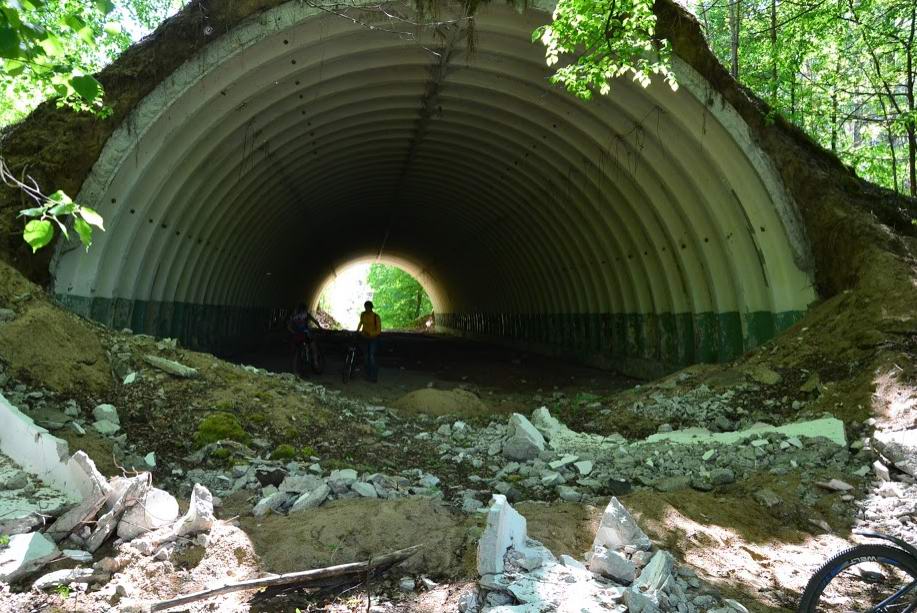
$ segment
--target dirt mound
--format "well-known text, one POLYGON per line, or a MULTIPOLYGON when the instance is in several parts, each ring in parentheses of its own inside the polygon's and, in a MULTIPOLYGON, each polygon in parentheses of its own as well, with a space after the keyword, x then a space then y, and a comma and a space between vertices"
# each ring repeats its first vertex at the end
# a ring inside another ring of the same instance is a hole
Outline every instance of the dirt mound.
POLYGON ((289 517, 275 516, 260 520, 251 517, 243 520, 243 527, 251 538, 266 570, 279 573, 290 572, 364 560, 384 553, 418 544, 424 545, 422 551, 404 563, 402 567, 406 573, 425 574, 436 577, 453 577, 470 576, 474 571, 475 542, 469 521, 440 504, 426 499, 410 498, 396 501, 362 499, 335 501, 312 510, 289 517))
POLYGON ((436 416, 451 414, 466 416, 477 416, 490 414, 490 409, 480 399, 477 395, 464 389, 442 390, 427 388, 410 392, 395 402, 394 407, 408 414, 423 413, 436 416))
POLYGON ((108 392, 112 384, 112 375, 108 359, 98 334, 94 334, 89 325, 72 314, 41 301, 28 301, 18 307, 18 316, 12 321, 0 324, 0 358, 7 362, 17 378, 34 382, 53 391, 79 397, 90 395, 102 395, 108 392))

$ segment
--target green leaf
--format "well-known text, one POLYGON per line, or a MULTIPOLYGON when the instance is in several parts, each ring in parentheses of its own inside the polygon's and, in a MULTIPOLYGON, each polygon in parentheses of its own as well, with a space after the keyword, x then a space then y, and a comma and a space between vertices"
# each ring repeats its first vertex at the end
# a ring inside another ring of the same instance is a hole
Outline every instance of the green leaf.
POLYGON ((92 227, 82 219, 77 217, 74 222, 74 228, 79 236, 81 241, 87 252, 92 243, 92 227))
POLYGON ((110 35, 119 35, 122 31, 122 27, 120 23, 114 22, 109 22, 105 24, 104 29, 105 32, 110 35))
POLYGON ((26 209, 19 211, 19 216, 30 217, 39 217, 44 214, 46 209, 43 207, 32 208, 26 209))
POLYGON ((62 190, 58 190, 48 196, 48 200, 52 202, 59 203, 71 203, 72 201, 70 197, 62 190))
POLYGON ((78 214, 90 225, 95 226, 104 231, 103 219, 99 214, 89 207, 81 206, 78 211, 78 214))
POLYGON ((64 54, 64 47, 60 40, 57 36, 50 35, 38 42, 39 45, 49 57, 59 56, 64 54))
POLYGON ((53 238, 54 232, 52 223, 48 220, 32 220, 27 223, 23 232, 23 238, 32 248, 34 254, 39 249, 47 245, 53 238))
POLYGON ((0 27, 0 57, 9 58, 15 58, 20 56, 20 41, 18 33, 12 27, 0 27))
POLYGON ((92 75, 76 76, 70 79, 70 84, 80 97, 88 102, 92 102, 101 95, 102 86, 92 75))
POLYGON ((97 11, 107 15, 114 10, 115 6, 112 0, 94 0, 94 4, 97 11))
POLYGON ((54 206, 49 210, 49 214, 53 216, 67 215, 71 214, 75 212, 77 208, 77 204, 70 202, 64 202, 54 206))

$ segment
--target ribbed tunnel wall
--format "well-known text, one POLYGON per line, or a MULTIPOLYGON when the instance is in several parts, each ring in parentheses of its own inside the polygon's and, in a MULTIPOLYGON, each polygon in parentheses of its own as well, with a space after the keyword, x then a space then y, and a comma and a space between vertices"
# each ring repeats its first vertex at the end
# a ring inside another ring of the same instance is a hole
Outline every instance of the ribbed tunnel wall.
POLYGON ((60 247, 52 265, 55 294, 72 309, 114 326, 180 338, 192 346, 214 349, 228 339, 260 330, 272 310, 315 295, 334 270, 354 259, 374 257, 406 263, 430 287, 439 327, 640 370, 733 358, 797 321, 814 297, 807 245, 795 208, 767 158, 755 147, 740 116, 692 69, 678 60, 679 92, 657 83, 645 90, 626 80, 615 81, 613 94, 584 104, 547 83, 542 48, 530 42, 532 29, 549 19, 549 6, 519 12, 501 4, 481 8, 475 16, 476 49, 469 55, 464 30, 413 40, 360 26, 292 1, 250 19, 218 39, 168 77, 143 100, 109 140, 78 198, 101 210, 109 228, 86 255, 74 245, 60 247))

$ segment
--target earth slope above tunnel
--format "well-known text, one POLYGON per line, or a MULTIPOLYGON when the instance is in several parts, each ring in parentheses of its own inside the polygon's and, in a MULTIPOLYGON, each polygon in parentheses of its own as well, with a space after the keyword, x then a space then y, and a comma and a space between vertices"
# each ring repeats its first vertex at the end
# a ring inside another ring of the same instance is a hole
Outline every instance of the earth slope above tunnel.
MULTIPOLYGON (((78 125, 93 136, 67 166, 48 169, 54 183, 81 185, 80 199, 102 210, 110 228, 87 255, 61 244, 53 268, 55 293, 74 310, 115 326, 182 338, 191 345, 213 348, 217 340, 258 328, 273 308, 306 295, 346 260, 378 254, 414 263, 432 291, 439 323, 460 331, 644 367, 733 358, 796 321, 815 297, 812 257, 799 211, 797 176, 787 178, 782 156, 762 134, 805 148, 806 140, 763 123, 753 100, 744 97, 704 47, 693 20, 668 3, 656 5, 663 31, 673 41, 681 90, 674 94, 658 83, 646 90, 620 79, 610 97, 583 104, 547 84, 541 49, 529 43, 530 31, 548 19, 547 6, 519 12, 495 4, 475 14, 476 51, 470 54, 462 27, 415 41, 361 27, 297 3, 248 4, 211 10, 206 24, 186 10, 102 75, 116 106, 116 121, 78 125), (132 71, 154 81, 141 85, 124 80, 132 71), (204 36, 204 25, 214 26, 219 36, 204 36)), ((6 139, 14 144, 33 134, 34 117, 6 139)), ((840 170, 813 150, 814 170, 840 170)), ((72 117, 43 109, 37 116, 72 117)))

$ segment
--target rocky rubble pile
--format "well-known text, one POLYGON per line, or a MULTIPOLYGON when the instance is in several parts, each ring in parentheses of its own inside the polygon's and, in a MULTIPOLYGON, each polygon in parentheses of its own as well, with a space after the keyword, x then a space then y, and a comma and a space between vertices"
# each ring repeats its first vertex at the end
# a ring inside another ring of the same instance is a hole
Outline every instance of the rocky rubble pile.
MULTIPOLYGON (((797 429, 810 434, 795 436, 765 425, 723 439, 711 438, 695 440, 676 436, 631 443, 619 435, 603 436, 572 432, 542 407, 533 412, 531 420, 520 414, 514 414, 506 425, 494 422, 480 429, 461 422, 445 423, 433 433, 420 433, 415 437, 433 439, 443 461, 467 465, 473 472, 468 481, 481 484, 482 488, 465 490, 460 496, 465 510, 474 510, 484 505, 481 496, 495 490, 513 500, 528 498, 559 498, 572 501, 604 495, 624 493, 634 486, 644 486, 666 491, 690 487, 706 490, 742 479, 753 473, 763 471, 780 474, 802 467, 847 470, 851 458, 843 439, 843 423, 827 419, 824 424, 831 436, 816 436, 821 428, 810 428, 805 424, 797 429)), ((857 469, 864 475, 868 465, 857 469)))
MULTIPOLYGON (((92 563, 95 553, 115 534, 120 542, 131 541, 131 546, 145 555, 166 556, 178 538, 209 530, 214 520, 212 497, 207 489, 199 485, 195 486, 188 512, 180 518, 178 502, 167 492, 152 487, 150 473, 142 473, 130 478, 116 477, 108 481, 97 471, 91 459, 81 451, 73 455, 73 461, 82 468, 91 484, 91 492, 78 503, 58 510, 53 522, 42 531, 14 533, 7 544, 0 549, 0 582, 12 583, 36 571, 49 562, 65 557, 81 563, 92 563)), ((36 580, 32 586, 41 589, 72 583, 104 583, 106 573, 101 561, 91 569, 78 567, 56 572, 36 580)))
POLYGON ((677 567, 671 554, 663 550, 654 550, 650 541, 620 502, 613 497, 604 513, 592 547, 584 562, 567 555, 557 558, 539 542, 527 537, 526 519, 512 508, 503 495, 495 495, 488 512, 487 525, 479 543, 477 561, 480 578, 477 590, 464 594, 459 609, 464 613, 584 613, 589 612, 652 613, 662 611, 727 613, 746 612, 746 607, 734 601, 720 598, 716 589, 702 583, 691 569, 677 567))
POLYGON ((917 429, 888 432, 876 432, 869 442, 881 456, 873 463, 872 468, 876 481, 872 495, 854 502, 858 508, 857 522, 860 527, 899 537, 910 543, 917 543, 917 429))

